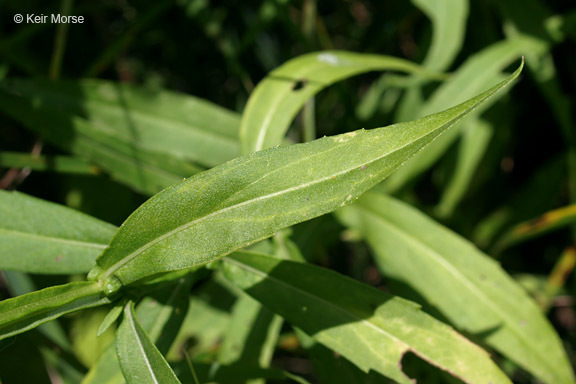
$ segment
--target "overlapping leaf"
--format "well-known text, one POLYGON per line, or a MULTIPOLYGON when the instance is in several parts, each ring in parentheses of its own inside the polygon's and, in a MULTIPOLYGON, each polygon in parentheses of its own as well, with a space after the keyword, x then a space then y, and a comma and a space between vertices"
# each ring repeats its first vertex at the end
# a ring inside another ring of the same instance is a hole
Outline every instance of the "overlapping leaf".
POLYGON ((379 182, 445 130, 518 76, 520 67, 510 78, 467 102, 443 112, 415 121, 367 131, 362 130, 283 148, 275 148, 242 157, 197 175, 156 195, 132 214, 112 240, 110 246, 97 261, 97 266, 91 273, 91 278, 107 281, 104 286, 116 286, 130 284, 152 275, 173 270, 183 269, 210 262, 235 250, 272 235, 282 228, 319 216, 354 201, 359 195, 379 182))
POLYGON ((492 361, 487 353, 457 333, 452 329, 420 311, 416 304, 392 296, 331 271, 307 264, 279 260, 259 254, 238 252, 223 260, 225 273, 234 283, 263 304, 312 336, 318 341, 351 361, 364 371, 374 370, 401 383, 413 383, 402 371, 400 363, 405 353, 410 352, 468 383, 510 383, 508 379, 492 361))
POLYGON ((364 54, 341 51, 326 51, 302 55, 288 62, 274 70, 262 81, 258 85, 251 95, 242 117, 240 132, 241 143, 243 153, 249 153, 271 147, 280 144, 290 124, 298 112, 310 98, 323 89, 336 82, 361 73, 378 70, 389 70, 424 74, 432 76, 421 68, 410 62, 390 56, 364 54))
POLYGON ((544 381, 550 383, 574 383, 572 371, 558 337, 537 306, 520 287, 501 268, 498 264, 478 250, 471 244, 414 209, 390 197, 375 193, 369 193, 353 205, 337 212, 344 223, 360 231, 374 250, 377 261, 384 273, 394 279, 409 284, 461 330, 475 335, 544 381))

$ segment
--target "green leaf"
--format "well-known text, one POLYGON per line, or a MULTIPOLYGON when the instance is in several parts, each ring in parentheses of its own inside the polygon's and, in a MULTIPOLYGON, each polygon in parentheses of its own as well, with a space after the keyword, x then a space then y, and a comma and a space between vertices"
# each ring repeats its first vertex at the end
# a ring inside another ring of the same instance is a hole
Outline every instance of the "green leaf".
POLYGON ((134 314, 133 302, 129 302, 124 309, 124 318, 118 330, 116 344, 120 365, 124 376, 128 384, 159 383, 181 383, 178 379, 162 355, 156 347, 150 340, 148 336, 139 323, 134 314))
POLYGON ((9 299, 0 301, 0 340, 26 331, 68 313, 83 309, 106 304, 110 301, 102 292, 99 284, 92 282, 75 282, 47 288, 27 294, 9 299))
POLYGON ((534 219, 518 224, 504 233, 495 246, 495 252, 499 252, 513 245, 523 242, 550 232, 576 223, 576 203, 568 206, 549 211, 534 219))
POLYGON ((25 271, 30 273, 57 274, 85 273, 93 267, 97 256, 102 252, 116 231, 116 227, 89 216, 65 207, 16 192, 8 192, 0 190, 0 243, 2 247, 0 251, 0 269, 25 271))
POLYGON ((11 168, 27 168, 38 171, 51 171, 61 173, 80 174, 97 175, 100 171, 98 167, 90 164, 83 160, 78 158, 65 156, 36 156, 28 153, 8 152, 0 152, 0 167, 11 168))
MULTIPOLYGON (((502 79, 501 71, 522 55, 524 51, 530 48, 530 43, 524 39, 515 39, 494 44, 479 53, 470 57, 453 75, 449 80, 442 84, 427 101, 418 114, 422 116, 442 110, 453 104, 455 101, 459 102, 465 100, 489 86, 493 85, 502 79)), ((461 130, 456 128, 437 140, 426 149, 407 162, 405 166, 384 182, 383 187, 387 193, 392 193, 398 190, 409 181, 432 166, 446 151, 455 140, 459 137, 461 130)))
POLYGON ((468 113, 518 76, 521 66, 510 78, 467 102, 443 112, 415 121, 367 131, 362 130, 298 145, 271 149, 244 156, 197 175, 158 194, 145 203, 126 220, 105 251, 97 260, 97 267, 91 271, 89 278, 103 280, 103 286, 117 286, 130 284, 158 273, 188 268, 207 263, 250 244, 271 236, 281 229, 324 214, 351 203, 361 194, 382 180, 409 158, 468 113))
MULTIPOLYGON (((136 314, 144 331, 149 335, 150 340, 156 344, 160 353, 166 354, 180 331, 184 318, 187 314, 189 301, 189 290, 192 278, 179 279, 178 284, 156 291, 153 296, 146 297, 137 305, 136 314)), ((85 384, 123 384, 125 381, 120 368, 116 351, 116 346, 112 343, 100 357, 97 362, 90 370, 81 383, 85 384)), ((124 310, 124 304, 121 309, 124 310)))
MULTIPOLYGON (((229 113, 199 100, 162 92, 157 93, 123 87, 119 85, 115 88, 112 83, 49 83, 20 80, 0 83, 0 109, 56 146, 94 163, 110 173, 112 177, 145 194, 153 194, 203 169, 189 161, 191 155, 185 156, 180 153, 186 149, 191 154, 192 138, 187 136, 177 139, 185 125, 197 123, 194 118, 185 119, 185 115, 198 116, 201 122, 207 125, 199 127, 209 131, 215 122, 222 123, 223 130, 230 135, 232 130, 237 131, 236 117, 227 118, 229 113), (179 120, 175 123, 162 113, 172 113, 179 120), (198 108, 197 113, 191 113, 187 108, 198 108), (172 147, 178 140, 180 151, 172 147), (168 109, 173 101, 175 109, 168 109), (218 117, 221 111, 223 118, 218 117)), ((227 160, 239 152, 226 146, 219 148, 216 143, 210 144, 200 140, 210 148, 212 155, 206 157, 206 161, 216 163, 224 158, 214 158, 216 153, 225 153, 227 160)))
POLYGON ((252 93, 242 117, 240 133, 243 154, 258 151, 281 144, 282 140, 292 121, 298 112, 310 98, 323 89, 334 83, 352 76, 371 71, 381 70, 390 70, 431 75, 426 73, 422 68, 410 62, 390 56, 362 54, 343 51, 325 51, 303 55, 291 60, 271 72, 265 79, 261 81, 252 93))
POLYGON ((373 370, 401 383, 413 383, 402 371, 401 362, 404 355, 411 352, 468 383, 510 383, 508 379, 490 359, 487 353, 448 327, 421 311, 416 304, 390 295, 329 270, 307 264, 279 260, 259 254, 238 252, 222 260, 225 273, 231 281, 263 304, 312 336, 319 342, 345 357, 366 372, 373 370))
POLYGON ((468 0, 439 1, 429 0, 412 0, 412 3, 419 8, 431 19, 433 26, 433 32, 431 45, 424 61, 423 66, 435 71, 443 71, 448 68, 460 50, 464 39, 468 14, 468 0))
MULTIPOLYGON (((150 89, 99 80, 84 80, 76 82, 52 82, 36 80, 11 79, 0 82, 0 88, 8 95, 17 95, 24 100, 29 100, 38 108, 64 114, 70 117, 80 117, 88 123, 92 130, 85 133, 93 133, 92 140, 98 134, 129 144, 144 151, 163 154, 209 166, 214 166, 236 157, 239 153, 237 138, 240 120, 237 114, 199 98, 160 89, 150 89)), ((84 133, 79 126, 79 133, 84 133)))
POLYGON ((473 178, 487 149, 493 133, 493 126, 485 120, 480 118, 471 118, 467 125, 467 129, 463 132, 461 141, 458 150, 458 158, 455 164, 455 170, 444 191, 436 211, 439 216, 446 217, 451 215, 469 188, 473 178))
POLYGON ((459 329, 476 336, 545 382, 554 383, 574 383, 573 375, 559 338, 537 306, 521 287, 493 260, 489 258, 468 242, 409 206, 382 194, 369 193, 355 204, 337 212, 345 224, 361 232, 375 252, 376 259, 382 271, 391 278, 408 284, 433 305, 459 329))

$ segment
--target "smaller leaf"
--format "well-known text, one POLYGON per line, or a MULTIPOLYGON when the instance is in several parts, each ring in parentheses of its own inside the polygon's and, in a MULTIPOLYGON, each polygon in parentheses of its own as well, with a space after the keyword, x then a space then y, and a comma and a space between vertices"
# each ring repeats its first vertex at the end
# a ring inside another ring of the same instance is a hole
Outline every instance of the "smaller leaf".
POLYGON ((124 308, 125 302, 121 301, 115 304, 109 311, 106 315, 101 324, 96 335, 100 336, 106 332, 109 328, 120 316, 124 308))
POLYGON ((502 236, 495 247, 495 252, 500 252, 506 248, 518 244, 547 233, 576 223, 576 204, 553 210, 545 213, 539 217, 516 225, 502 236))
POLYGON ((13 168, 28 168, 37 171, 51 171, 61 173, 79 174, 88 175, 95 175, 101 172, 99 168, 82 159, 68 156, 36 156, 28 153, 8 152, 0 152, 0 167, 13 168))
POLYGON ((162 355, 156 347, 150 340, 138 321, 135 317, 134 312, 134 304, 131 302, 124 307, 124 317, 117 334, 116 346, 121 369, 128 384, 142 384, 151 383, 155 384, 160 383, 167 384, 180 382, 162 355))
POLYGON ((0 301, 0 340, 26 331, 61 316, 81 309, 93 307, 110 303, 110 301, 102 292, 99 284, 91 282, 75 282, 51 287, 6 300, 0 301))

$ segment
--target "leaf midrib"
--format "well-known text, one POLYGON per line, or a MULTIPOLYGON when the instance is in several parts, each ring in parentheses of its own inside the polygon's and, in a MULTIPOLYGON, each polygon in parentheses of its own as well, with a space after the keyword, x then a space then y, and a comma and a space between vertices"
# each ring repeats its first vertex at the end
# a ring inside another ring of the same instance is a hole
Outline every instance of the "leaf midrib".
POLYGON ((17 230, 13 230, 2 228, 0 228, 0 234, 5 233, 12 236, 19 237, 32 238, 36 240, 54 242, 68 245, 89 248, 104 249, 108 246, 106 244, 90 242, 69 239, 65 238, 57 237, 53 237, 49 235, 38 234, 17 230))

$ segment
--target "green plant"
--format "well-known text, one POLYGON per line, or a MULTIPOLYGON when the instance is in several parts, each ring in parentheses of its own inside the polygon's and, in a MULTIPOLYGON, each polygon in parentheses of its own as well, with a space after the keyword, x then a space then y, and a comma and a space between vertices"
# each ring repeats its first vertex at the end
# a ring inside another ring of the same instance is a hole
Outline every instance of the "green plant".
MULTIPOLYGON (((0 109, 9 123, 25 127, 50 147, 44 154, 0 151, 0 166, 79 175, 95 181, 96 201, 133 213, 118 227, 93 216, 106 216, 80 202, 91 187, 67 187, 66 203, 92 215, 21 192, 0 191, 0 267, 5 298, 0 305, 0 356, 19 355, 23 340, 31 340, 54 379, 72 383, 189 383, 340 382, 352 383, 411 382, 412 376, 424 382, 504 383, 537 380, 547 383, 574 383, 569 336, 559 335, 545 314, 564 287, 576 260, 572 247, 566 247, 547 280, 535 274, 511 276, 493 258, 526 241, 574 224, 574 201, 562 208, 517 208, 521 197, 486 216, 489 197, 472 199, 481 207, 458 210, 482 175, 481 164, 495 144, 490 141, 511 114, 497 102, 505 93, 500 91, 518 78, 525 60, 511 76, 501 73, 526 53, 527 64, 549 99, 559 101, 561 93, 545 74, 551 47, 522 29, 524 13, 505 1, 499 8, 513 20, 507 27, 508 36, 467 59, 451 74, 444 74, 462 48, 469 3, 455 0, 449 10, 424 0, 412 1, 432 22, 434 33, 421 66, 397 57, 326 49, 298 56, 269 72, 252 91, 240 57, 241 44, 230 44, 229 35, 207 32, 250 92, 241 115, 205 100, 151 86, 138 86, 97 79, 54 81, 59 77, 65 28, 59 26, 49 80, 9 77, 0 80, 0 109), (346 108, 368 127, 381 119, 403 122, 376 129, 336 130, 331 118, 323 119, 318 131, 329 135, 317 140, 315 114, 328 118, 336 108, 314 103, 318 92, 341 81, 374 71, 388 71, 355 99, 346 88, 339 95, 353 106, 346 108), (302 110, 300 136, 290 126, 302 110), (101 184, 113 185, 107 197, 101 184), (305 366, 294 370, 290 358, 305 366), (433 208, 424 203, 428 199, 439 201, 433 208)), ((246 44, 288 5, 281 2, 265 1, 246 44)), ((162 1, 139 16, 119 44, 128 44, 135 32, 170 8, 162 1)), ((186 10, 210 32, 219 17, 200 1, 186 10)), ((122 50, 113 44, 85 73, 90 78, 122 50)), ((304 37, 317 21, 314 1, 303 2, 304 37)), ((570 128, 564 130, 568 168, 574 166, 570 128)), ((554 109, 560 121, 569 122, 568 110, 558 101, 554 109)), ((548 177, 565 168, 554 163, 544 172, 548 177)), ((560 33, 552 21, 547 22, 547 34, 560 33)), ((13 65, 30 68, 20 56, 13 65)), ((62 7, 70 12, 71 2, 63 0, 62 7)))

